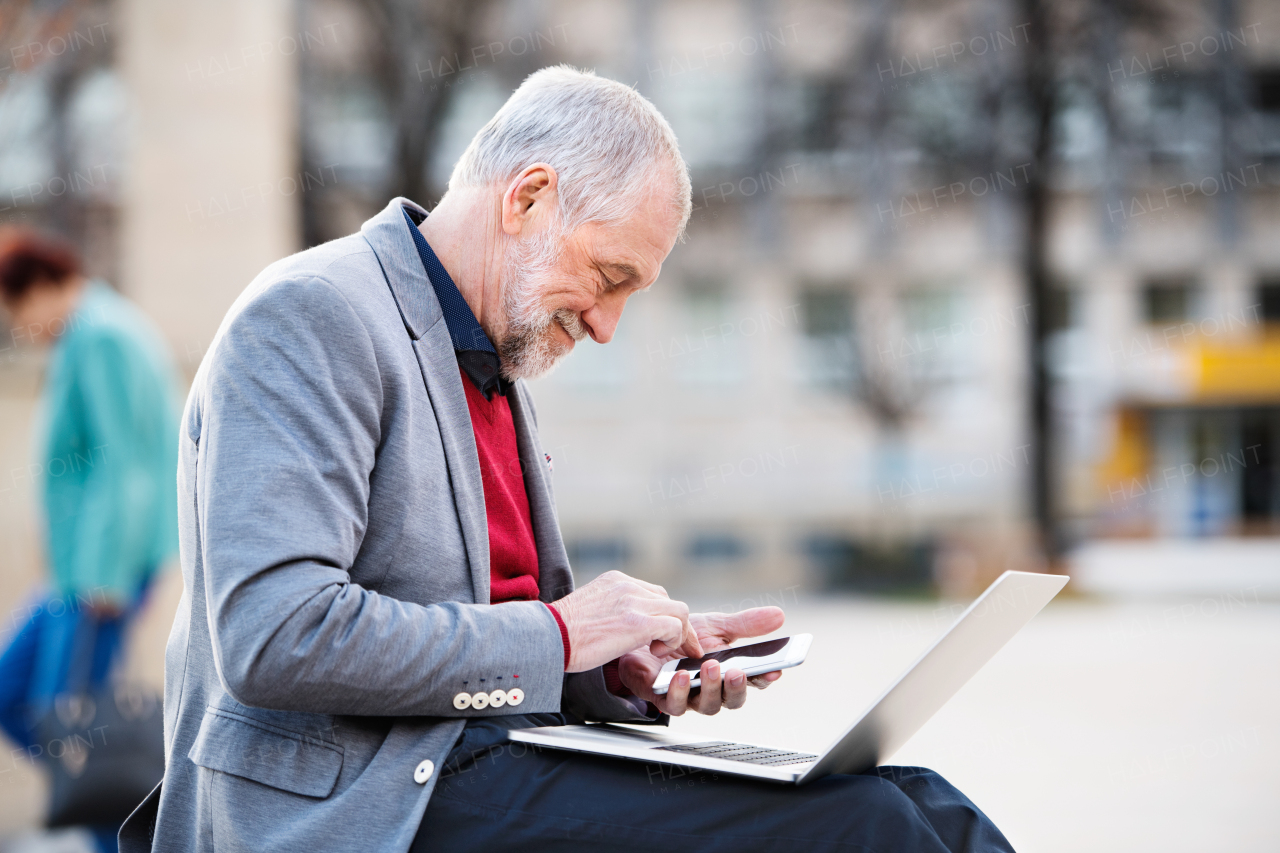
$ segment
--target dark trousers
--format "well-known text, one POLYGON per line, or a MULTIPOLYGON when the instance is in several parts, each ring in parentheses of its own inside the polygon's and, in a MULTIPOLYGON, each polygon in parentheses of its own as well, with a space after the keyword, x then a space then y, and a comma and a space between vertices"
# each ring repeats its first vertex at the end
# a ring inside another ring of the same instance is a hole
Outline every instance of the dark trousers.
POLYGON ((523 717, 489 718, 468 725, 442 771, 410 853, 433 851, 691 851, 706 853, 758 851, 844 851, 936 853, 1013 850, 992 822, 966 797, 936 773, 919 767, 881 767, 860 775, 834 775, 800 787, 677 767, 585 755, 504 742, 507 727, 561 724, 560 715, 527 715, 523 717))

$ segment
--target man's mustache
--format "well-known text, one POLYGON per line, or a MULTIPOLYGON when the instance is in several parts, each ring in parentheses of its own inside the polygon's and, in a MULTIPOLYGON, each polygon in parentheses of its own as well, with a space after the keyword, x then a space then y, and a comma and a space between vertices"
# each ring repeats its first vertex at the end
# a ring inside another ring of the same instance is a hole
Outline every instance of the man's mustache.
POLYGON ((575 342, 579 342, 585 339, 587 335, 585 327, 576 312, 561 308, 555 311, 552 316, 554 320, 560 324, 575 342))

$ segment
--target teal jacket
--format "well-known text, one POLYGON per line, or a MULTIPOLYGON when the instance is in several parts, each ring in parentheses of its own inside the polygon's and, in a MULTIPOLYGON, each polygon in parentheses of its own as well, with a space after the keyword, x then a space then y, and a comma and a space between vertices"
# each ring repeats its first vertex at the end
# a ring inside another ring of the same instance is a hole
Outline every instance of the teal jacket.
POLYGON ((41 458, 48 555, 53 583, 57 593, 126 603, 134 597, 144 576, 177 552, 176 484, 177 420, 174 367, 156 329, 138 309, 101 282, 90 282, 52 352, 42 400, 41 458))

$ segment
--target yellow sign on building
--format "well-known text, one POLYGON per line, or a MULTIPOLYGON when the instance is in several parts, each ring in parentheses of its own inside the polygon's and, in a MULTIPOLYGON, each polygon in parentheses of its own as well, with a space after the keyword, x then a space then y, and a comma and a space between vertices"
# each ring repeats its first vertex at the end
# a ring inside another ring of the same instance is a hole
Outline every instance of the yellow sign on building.
POLYGON ((1194 384, 1196 401, 1233 402, 1280 402, 1280 334, 1270 334, 1257 340, 1226 344, 1207 345, 1200 342, 1192 362, 1197 373, 1194 384))

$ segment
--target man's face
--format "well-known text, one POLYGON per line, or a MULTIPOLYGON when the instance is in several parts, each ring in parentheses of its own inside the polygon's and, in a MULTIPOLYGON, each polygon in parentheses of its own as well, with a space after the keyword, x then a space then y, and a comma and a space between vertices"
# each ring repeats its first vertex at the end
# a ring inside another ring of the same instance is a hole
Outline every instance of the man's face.
POLYGON ((587 223, 570 234, 562 233, 558 219, 544 224, 537 232, 511 242, 506 253, 502 278, 503 318, 494 338, 507 378, 535 378, 544 374, 573 349, 575 342, 589 336, 600 344, 611 341, 628 297, 648 287, 657 279, 663 261, 673 247, 680 221, 669 202, 666 188, 649 193, 625 222, 614 225, 587 223))

